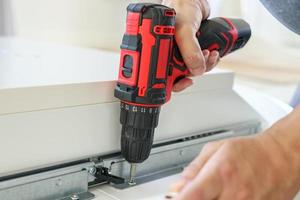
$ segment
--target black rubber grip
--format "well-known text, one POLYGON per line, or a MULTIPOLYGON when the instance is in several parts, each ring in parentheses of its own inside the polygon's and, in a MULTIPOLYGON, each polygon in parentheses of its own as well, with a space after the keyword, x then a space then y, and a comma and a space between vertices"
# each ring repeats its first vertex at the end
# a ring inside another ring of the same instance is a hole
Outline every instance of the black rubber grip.
MULTIPOLYGON (((201 26, 196 36, 201 47, 202 50, 207 49, 211 51, 215 50, 219 52, 221 58, 222 57, 228 54, 245 46, 251 36, 251 29, 249 24, 245 21, 241 19, 226 18, 222 18, 218 17, 219 18, 213 18, 208 20, 204 20, 201 24, 201 26)), ((177 44, 175 44, 174 49, 174 55, 178 61, 183 62, 183 59, 179 50, 177 44)), ((181 66, 183 69, 187 66, 181 66)))
POLYGON ((221 57, 225 55, 243 47, 247 43, 251 36, 251 29, 249 24, 245 21, 241 19, 219 18, 214 18, 212 19, 203 21, 201 25, 200 29, 197 34, 198 41, 202 49, 216 50, 220 52, 221 57), (211 49, 215 45, 215 49, 211 49), (216 46, 220 46, 218 49, 216 46))
POLYGON ((121 110, 120 121, 122 125, 121 138, 121 152, 123 156, 128 162, 133 163, 140 163, 146 160, 149 156, 153 142, 154 134, 154 130, 158 124, 159 115, 160 111, 160 107, 147 107, 135 106, 124 103, 121 102, 121 110))

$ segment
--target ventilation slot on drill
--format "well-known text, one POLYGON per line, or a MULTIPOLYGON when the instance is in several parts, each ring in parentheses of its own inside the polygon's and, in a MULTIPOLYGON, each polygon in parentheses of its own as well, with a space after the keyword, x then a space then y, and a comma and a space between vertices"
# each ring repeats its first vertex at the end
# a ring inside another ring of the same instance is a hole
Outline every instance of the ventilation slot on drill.
POLYGON ((175 28, 172 26, 164 26, 158 25, 154 27, 154 32, 159 35, 174 35, 175 33, 175 28))
POLYGON ((167 10, 166 12, 165 10, 165 16, 172 17, 176 15, 175 11, 171 10, 167 10))

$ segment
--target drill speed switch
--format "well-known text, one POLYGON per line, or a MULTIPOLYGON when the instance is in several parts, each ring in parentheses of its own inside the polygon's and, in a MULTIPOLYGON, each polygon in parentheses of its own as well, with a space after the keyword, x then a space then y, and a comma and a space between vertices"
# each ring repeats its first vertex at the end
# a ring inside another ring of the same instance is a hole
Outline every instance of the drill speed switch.
MULTIPOLYGON (((158 124, 160 108, 163 104, 170 100, 172 90, 174 83, 183 77, 189 75, 189 71, 186 67, 174 38, 175 30, 175 10, 162 5, 140 3, 138 4, 130 4, 127 8, 127 14, 126 31, 122 39, 118 82, 115 89, 115 96, 121 100, 120 108, 121 110, 120 121, 122 125, 121 146, 121 153, 128 162, 133 163, 140 163, 147 159, 150 153, 154 136, 154 130, 158 124)), ((197 33, 197 37, 202 49, 217 50, 222 57, 244 46, 250 38, 251 32, 249 25, 244 21, 240 19, 215 18, 203 21, 200 29, 197 33)))

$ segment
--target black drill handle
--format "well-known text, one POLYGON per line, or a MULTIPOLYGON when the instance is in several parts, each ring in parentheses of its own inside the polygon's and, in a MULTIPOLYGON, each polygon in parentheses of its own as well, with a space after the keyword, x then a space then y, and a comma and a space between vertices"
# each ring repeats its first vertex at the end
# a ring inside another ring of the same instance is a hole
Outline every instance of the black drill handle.
MULTIPOLYGON (((245 21, 241 19, 237 19, 223 18, 219 17, 203 21, 199 30, 196 35, 196 36, 201 47, 204 51, 206 49, 210 51, 217 50, 222 58, 223 57, 228 54, 245 46, 251 36, 251 29, 249 24, 245 21)), ((175 45, 174 50, 174 54, 176 61, 174 61, 175 67, 177 64, 177 68, 181 68, 181 71, 183 71, 185 66, 181 55, 179 49, 177 45, 175 45)))
POLYGON ((251 36, 251 29, 249 24, 245 21, 241 19, 216 18, 215 18, 209 20, 205 20, 202 24, 200 29, 197 34, 198 41, 202 49, 215 50, 219 51, 221 57, 225 56, 225 55, 243 47, 247 43, 251 36))

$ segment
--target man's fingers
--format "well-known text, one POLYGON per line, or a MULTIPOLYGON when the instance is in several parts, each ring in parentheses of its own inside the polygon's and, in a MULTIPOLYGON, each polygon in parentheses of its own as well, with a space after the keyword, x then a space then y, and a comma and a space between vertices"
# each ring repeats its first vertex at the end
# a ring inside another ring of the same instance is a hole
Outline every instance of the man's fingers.
POLYGON ((196 177, 196 176, 200 171, 210 157, 212 157, 215 152, 217 152, 217 151, 223 143, 223 141, 216 141, 218 142, 211 143, 204 146, 200 153, 185 169, 182 174, 182 177, 185 179, 192 179, 196 177))
POLYGON ((206 64, 208 60, 210 55, 210 51, 208 50, 203 50, 202 53, 205 59, 206 64))
POLYGON ((178 198, 175 199, 178 200, 209 200, 213 200, 217 198, 218 198, 222 191, 221 179, 220 178, 218 173, 217 172, 217 167, 214 162, 214 161, 210 160, 205 166, 202 170, 193 181, 190 182, 179 194, 178 198))
POLYGON ((207 0, 164 0, 162 4, 172 7, 176 10, 177 15, 176 16, 176 29, 175 38, 181 54, 185 63, 192 75, 201 75, 205 72, 206 68, 206 62, 197 38, 196 37, 196 32, 200 29, 201 21, 209 16, 210 10, 207 0))
POLYGON ((176 40, 182 56, 185 63, 193 75, 201 75, 205 72, 206 68, 206 64, 205 59, 202 53, 200 46, 196 37, 196 30, 192 30, 195 29, 191 26, 187 25, 183 25, 178 28, 176 34, 176 40))
POLYGON ((169 189, 170 192, 173 193, 178 193, 190 182, 186 179, 181 179, 171 185, 169 189))
MULTIPOLYGON (((204 61, 208 67, 206 70, 207 71, 209 71, 218 63, 219 59, 219 53, 217 51, 209 52, 209 50, 203 50, 202 52, 201 50, 204 60, 204 61)), ((193 83, 192 79, 188 78, 184 78, 174 85, 173 90, 174 92, 178 92, 182 91, 192 85, 193 83)))
POLYGON ((211 70, 218 64, 219 58, 219 52, 217 51, 213 51, 211 52, 210 53, 210 54, 206 64, 207 68, 206 67, 206 72, 210 71, 211 70))
POLYGON ((179 92, 187 88, 193 84, 193 83, 192 79, 188 78, 184 78, 181 80, 173 86, 173 91, 175 92, 179 92))
POLYGON ((201 5, 201 9, 203 17, 203 19, 207 19, 209 17, 210 13, 210 8, 209 4, 207 0, 203 0, 201 5))
POLYGON ((204 146, 200 153, 198 157, 197 157, 187 166, 183 172, 180 180, 171 185, 170 190, 172 192, 180 192, 183 188, 187 186, 187 183, 194 179, 201 170, 202 168, 209 159, 219 148, 223 143, 223 141, 218 141, 204 146))

